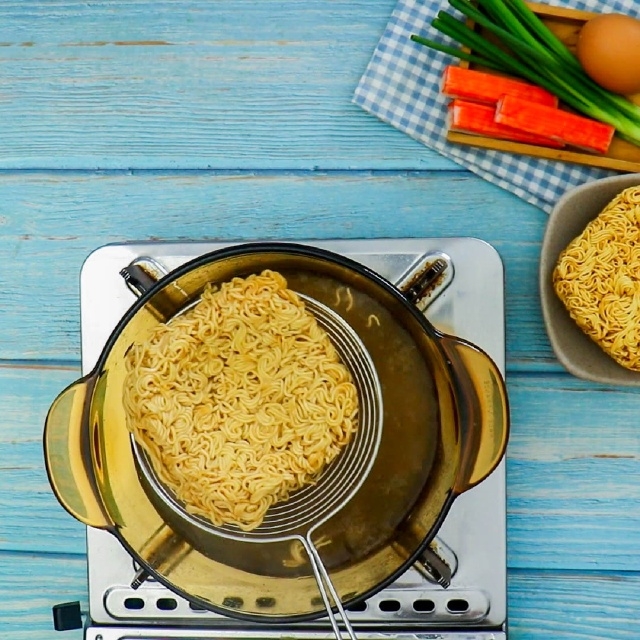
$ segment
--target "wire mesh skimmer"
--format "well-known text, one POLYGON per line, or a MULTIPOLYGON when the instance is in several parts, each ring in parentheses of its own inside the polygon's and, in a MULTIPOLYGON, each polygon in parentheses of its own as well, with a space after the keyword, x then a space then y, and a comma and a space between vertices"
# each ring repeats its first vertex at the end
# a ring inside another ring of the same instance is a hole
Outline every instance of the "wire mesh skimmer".
POLYGON ((352 440, 336 459, 325 469, 316 482, 303 488, 294 494, 285 502, 273 505, 267 512, 261 525, 248 533, 230 525, 216 527, 205 519, 187 512, 183 506, 159 480, 142 449, 132 442, 142 473, 166 505, 194 526, 221 537, 255 544, 299 540, 308 555, 311 568, 336 638, 342 637, 338 619, 333 609, 335 607, 349 636, 354 640, 356 636, 342 603, 312 538, 314 532, 347 504, 358 491, 366 479, 376 458, 382 435, 383 415, 382 390, 372 359, 355 330, 337 313, 309 296, 297 294, 304 300, 307 310, 312 313, 331 339, 343 363, 349 368, 358 391, 359 407, 358 428, 352 440))

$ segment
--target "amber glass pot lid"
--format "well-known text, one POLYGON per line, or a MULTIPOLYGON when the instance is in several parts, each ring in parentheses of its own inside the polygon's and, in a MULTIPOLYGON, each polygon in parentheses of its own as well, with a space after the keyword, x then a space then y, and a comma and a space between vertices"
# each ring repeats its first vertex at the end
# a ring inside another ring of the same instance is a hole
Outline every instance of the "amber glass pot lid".
POLYGON ((374 460, 354 495, 313 532, 313 541, 343 603, 352 604, 383 588, 407 569, 433 538, 456 496, 488 477, 502 459, 508 438, 509 422, 505 384, 494 362, 477 346, 437 331, 414 304, 418 289, 404 293, 375 272, 348 258, 318 248, 288 243, 250 243, 218 250, 190 261, 156 282, 130 309, 112 333, 94 370, 63 391, 54 402, 46 420, 44 440, 46 465, 53 490, 64 508, 85 524, 112 532, 142 568, 141 578, 151 576, 194 603, 223 614, 262 622, 311 619, 325 612, 308 559, 296 540, 279 540, 258 544, 240 534, 228 538, 206 523, 194 521, 175 508, 148 474, 127 428, 122 401, 125 378, 125 354, 132 344, 143 342, 151 330, 198 300, 205 286, 271 269, 285 275, 289 288, 331 310, 355 332, 370 357, 380 386, 381 433, 374 460))

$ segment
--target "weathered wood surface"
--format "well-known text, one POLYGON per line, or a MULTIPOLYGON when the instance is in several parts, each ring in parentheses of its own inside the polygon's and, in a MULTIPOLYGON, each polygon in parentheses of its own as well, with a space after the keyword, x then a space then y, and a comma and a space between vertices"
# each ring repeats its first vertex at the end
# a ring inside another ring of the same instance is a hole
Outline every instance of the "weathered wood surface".
POLYGON ((83 259, 98 245, 130 239, 179 238, 284 238, 288 239, 336 237, 475 236, 493 243, 506 263, 509 365, 517 368, 555 363, 541 319, 537 286, 538 254, 546 217, 543 212, 467 172, 338 172, 325 173, 212 173, 208 172, 108 174, 0 173, 0 241, 5 245, 8 259, 0 261, 0 281, 5 283, 9 304, 0 307, 0 322, 10 314, 12 320, 0 337, 0 357, 7 359, 31 358, 65 360, 78 358, 78 275, 83 259), (40 313, 44 304, 49 318, 44 332, 40 313))
POLYGON ((395 4, 394 0, 291 0, 276 3, 247 0, 138 1, 116 0, 94 3, 80 1, 8 0, 0 4, 0 120, 0 139, 8 153, 0 155, 0 166, 62 168, 278 168, 436 168, 454 165, 403 135, 368 118, 349 100, 395 4))
POLYGON ((476 177, 360 111, 350 103, 351 94, 394 5, 393 0, 323 0, 270 2, 207 0, 81 2, 73 0, 7 0, 0 4, 0 547, 0 637, 19 640, 80 639, 79 633, 55 634, 49 610, 57 602, 80 599, 86 609, 86 571, 83 528, 60 508, 50 492, 42 461, 42 423, 53 397, 80 373, 78 274, 85 256, 102 244, 127 240, 444 236, 471 235, 491 242, 501 254, 506 268, 507 368, 514 430, 507 455, 510 636, 517 639, 612 640, 640 637, 640 467, 639 390, 595 386, 566 375, 550 350, 539 308, 537 268, 546 214, 476 177))

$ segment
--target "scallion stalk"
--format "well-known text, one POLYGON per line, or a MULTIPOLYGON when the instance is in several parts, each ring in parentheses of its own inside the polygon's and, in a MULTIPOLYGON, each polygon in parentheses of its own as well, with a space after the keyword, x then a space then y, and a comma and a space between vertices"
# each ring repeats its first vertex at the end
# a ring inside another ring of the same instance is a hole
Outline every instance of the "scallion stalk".
POLYGON ((523 0, 505 0, 505 2, 511 9, 517 21, 524 25, 542 44, 557 54, 559 58, 566 62, 570 66, 582 70, 581 65, 575 57, 550 29, 546 26, 523 0))
POLYGON ((411 35, 411 40, 422 45, 472 63, 481 65, 488 68, 491 68, 497 71, 501 71, 502 69, 501 65, 496 65, 490 60, 465 51, 430 39, 415 35, 411 35))

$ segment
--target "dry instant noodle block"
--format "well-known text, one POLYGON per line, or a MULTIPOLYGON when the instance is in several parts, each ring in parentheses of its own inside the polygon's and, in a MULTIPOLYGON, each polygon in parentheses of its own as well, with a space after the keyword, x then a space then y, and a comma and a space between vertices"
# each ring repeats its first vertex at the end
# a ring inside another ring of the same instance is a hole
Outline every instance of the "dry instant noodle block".
POLYGON ((553 275, 553 282, 555 291, 578 326, 608 354, 621 365, 628 369, 640 372, 640 187, 631 187, 618 194, 592 222, 561 253, 553 275))

